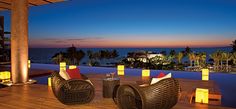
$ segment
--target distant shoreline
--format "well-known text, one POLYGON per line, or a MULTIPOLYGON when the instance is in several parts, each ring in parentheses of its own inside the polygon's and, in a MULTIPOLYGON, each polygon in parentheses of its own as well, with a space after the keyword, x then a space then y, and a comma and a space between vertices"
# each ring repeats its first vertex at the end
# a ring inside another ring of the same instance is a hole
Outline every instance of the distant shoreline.
MULTIPOLYGON (((82 50, 86 53, 89 50, 96 52, 100 50, 111 50, 115 49, 118 51, 119 55, 120 56, 113 61, 111 61, 103 60, 104 65, 103 63, 101 66, 106 66, 106 63, 112 63, 116 62, 125 57, 126 57, 128 52, 140 51, 140 50, 157 52, 166 51, 166 53, 168 53, 172 50, 174 50, 177 52, 183 51, 186 49, 184 48, 77 48, 79 51, 80 49, 82 50)), ((53 55, 54 56, 57 53, 61 52, 65 52, 66 50, 66 48, 29 48, 29 60, 30 58, 31 62, 40 63, 45 63, 49 64, 53 63, 51 60, 53 55)), ((213 48, 191 48, 192 51, 197 52, 205 52, 208 54, 210 54, 218 50, 221 50, 227 52, 229 52, 233 49, 230 47, 215 47, 213 48)), ((88 57, 86 56, 80 61, 81 65, 88 62, 88 57)), ((183 58, 183 62, 188 60, 187 58, 183 58)), ((207 61, 209 58, 209 56, 207 56, 207 61)))
MULTIPOLYGON (((78 45, 77 49, 95 49, 93 48, 98 49, 104 49, 102 48, 107 49, 127 49, 131 48, 135 49, 148 48, 152 49, 157 48, 166 49, 164 48, 169 49, 182 49, 187 47, 188 46, 184 47, 79 47, 78 45)), ((47 48, 46 49, 48 48, 49 49, 65 49, 69 47, 29 47, 29 49, 35 49, 33 48, 38 49, 36 48, 41 49, 47 48)), ((218 46, 214 47, 189 47, 194 49, 205 48, 231 48, 231 46, 218 46)))

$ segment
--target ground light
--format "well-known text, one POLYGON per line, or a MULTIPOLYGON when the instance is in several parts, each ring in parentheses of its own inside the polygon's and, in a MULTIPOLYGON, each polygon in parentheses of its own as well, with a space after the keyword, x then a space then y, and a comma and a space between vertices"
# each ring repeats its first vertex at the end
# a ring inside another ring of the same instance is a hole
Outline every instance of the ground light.
POLYGON ((118 65, 117 68, 117 74, 120 75, 124 75, 124 65, 118 65))
POLYGON ((202 80, 206 80, 205 81, 209 80, 209 69, 202 69, 202 80))
POLYGON ((52 87, 51 86, 51 77, 48 77, 48 86, 52 87))
POLYGON ((143 69, 142 72, 142 77, 149 77, 150 75, 150 70, 146 69, 143 69))
POLYGON ((208 96, 209 90, 207 89, 200 88, 196 88, 196 92, 195 95, 196 93, 195 98, 195 102, 200 103, 204 103, 208 104, 208 96))
POLYGON ((10 81, 11 75, 9 71, 3 71, 1 72, 0 73, 0 80, 2 80, 2 82, 6 82, 10 81))
POLYGON ((32 61, 28 60, 28 68, 32 67, 31 66, 31 62, 32 61))
POLYGON ((70 64, 69 69, 76 69, 78 67, 75 65, 71 65, 70 64))
POLYGON ((66 62, 60 62, 60 71, 64 71, 63 70, 65 71, 66 69, 66 62))

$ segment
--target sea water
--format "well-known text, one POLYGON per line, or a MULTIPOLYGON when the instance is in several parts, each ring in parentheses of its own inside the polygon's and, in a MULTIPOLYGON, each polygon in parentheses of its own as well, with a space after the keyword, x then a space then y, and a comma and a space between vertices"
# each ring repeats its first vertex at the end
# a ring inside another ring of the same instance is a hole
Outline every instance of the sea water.
MULTIPOLYGON (((176 52, 177 53, 186 49, 184 48, 77 48, 77 50, 83 50, 86 54, 88 50, 90 50, 94 52, 97 52, 101 50, 114 50, 114 49, 118 51, 119 57, 114 59, 108 59, 100 60, 103 64, 110 63, 118 62, 124 58, 126 57, 128 52, 140 51, 140 50, 156 52, 156 53, 160 53, 162 51, 166 51, 166 52, 168 55, 171 50, 175 50, 176 52)), ((29 54, 30 60, 34 63, 45 63, 49 64, 53 63, 51 59, 57 53, 66 51, 66 48, 29 48, 29 54)), ((229 52, 233 49, 230 47, 216 47, 212 48, 192 48, 190 49, 194 52, 206 52, 207 54, 207 61, 210 59, 209 54, 211 54, 216 51, 219 50, 227 52, 229 52)), ((88 57, 87 55, 80 61, 81 65, 86 65, 84 64, 88 62, 88 57)), ((188 59, 186 56, 184 59, 183 57, 183 62, 188 61, 188 59)))

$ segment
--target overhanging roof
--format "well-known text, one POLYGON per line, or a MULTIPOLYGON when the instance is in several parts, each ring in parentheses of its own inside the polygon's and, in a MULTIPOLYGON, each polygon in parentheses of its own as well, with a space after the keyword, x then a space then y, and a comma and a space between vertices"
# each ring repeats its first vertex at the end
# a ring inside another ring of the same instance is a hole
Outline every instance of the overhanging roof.
MULTIPOLYGON (((29 6, 37 6, 47 4, 58 2, 67 1, 65 0, 28 0, 29 4, 29 6)), ((11 10, 11 4, 12 0, 0 0, 0 11, 5 10, 11 10)))

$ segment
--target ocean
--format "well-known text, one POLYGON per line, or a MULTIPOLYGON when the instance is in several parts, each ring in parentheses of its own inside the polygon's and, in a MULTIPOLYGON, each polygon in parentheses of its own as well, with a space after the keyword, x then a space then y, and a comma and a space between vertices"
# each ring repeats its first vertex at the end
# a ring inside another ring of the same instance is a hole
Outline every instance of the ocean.
MULTIPOLYGON (((90 50, 94 52, 96 52, 100 50, 111 50, 115 49, 118 51, 119 55, 119 57, 115 59, 111 59, 107 60, 107 59, 100 60, 100 64, 103 65, 104 65, 107 63, 113 63, 118 62, 124 58, 125 57, 126 57, 128 52, 138 51, 140 50, 151 51, 159 53, 162 51, 166 51, 168 55, 171 50, 175 50, 177 54, 177 52, 183 51, 186 49, 184 48, 76 48, 79 50, 83 50, 86 54, 88 50, 90 50)), ((61 52, 65 52, 67 48, 29 48, 29 57, 32 63, 38 63, 51 64, 53 63, 51 60, 52 56, 53 56, 57 53, 61 52)), ((233 49, 230 47, 216 47, 212 48, 191 48, 192 51, 197 52, 206 52, 207 54, 207 60, 209 60, 209 54, 211 54, 216 51, 219 50, 227 52, 229 52, 233 49)), ((87 55, 81 60, 80 64, 85 66, 88 61, 88 59, 87 55)), ((183 62, 188 61, 188 59, 186 56, 184 59, 183 57, 183 62)))

